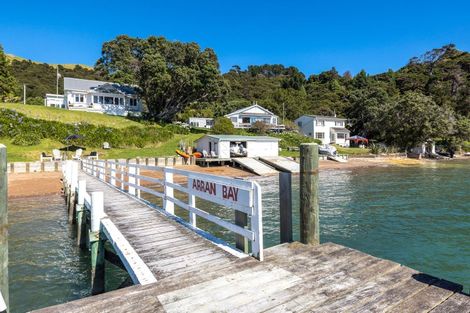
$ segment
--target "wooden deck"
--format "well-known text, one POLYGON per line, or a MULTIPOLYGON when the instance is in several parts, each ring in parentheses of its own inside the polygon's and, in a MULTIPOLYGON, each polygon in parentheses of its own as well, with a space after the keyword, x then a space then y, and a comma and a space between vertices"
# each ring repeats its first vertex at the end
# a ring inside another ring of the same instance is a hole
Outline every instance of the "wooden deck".
POLYGON ((352 249, 331 243, 309 246, 298 243, 283 244, 265 250, 265 259, 262 263, 251 257, 239 258, 229 253, 147 205, 101 182, 95 178, 82 173, 80 179, 86 178, 88 191, 103 191, 106 214, 149 268, 157 282, 143 286, 138 285, 39 310, 36 312, 437 312, 470 312, 470 297, 461 293, 462 286, 424 274, 390 261, 380 259, 352 249))

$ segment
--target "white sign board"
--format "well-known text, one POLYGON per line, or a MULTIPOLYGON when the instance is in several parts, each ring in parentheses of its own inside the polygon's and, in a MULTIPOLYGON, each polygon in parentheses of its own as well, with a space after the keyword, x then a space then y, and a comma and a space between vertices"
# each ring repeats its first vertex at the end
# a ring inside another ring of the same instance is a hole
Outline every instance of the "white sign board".
POLYGON ((191 194, 197 197, 231 208, 242 211, 251 215, 252 213, 253 201, 252 190, 246 189, 246 186, 237 186, 236 180, 230 180, 230 182, 224 183, 220 181, 212 181, 204 177, 205 178, 188 177, 188 189, 191 194))

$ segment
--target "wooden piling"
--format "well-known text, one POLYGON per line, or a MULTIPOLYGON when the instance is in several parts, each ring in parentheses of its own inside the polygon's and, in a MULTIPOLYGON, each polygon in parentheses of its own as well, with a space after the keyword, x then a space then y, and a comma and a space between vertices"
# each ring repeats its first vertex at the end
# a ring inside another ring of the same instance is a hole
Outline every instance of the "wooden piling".
POLYGON ((291 173, 287 172, 279 172, 279 189, 280 211, 280 243, 293 242, 292 216, 292 182, 291 173))
POLYGON ((318 189, 319 172, 318 171, 318 145, 313 143, 305 143, 300 145, 300 240, 302 243, 315 245, 319 244, 319 212, 318 189))
POLYGON ((86 190, 86 180, 82 180, 78 182, 78 191, 77 198, 76 213, 77 235, 77 245, 81 248, 86 248, 86 215, 84 201, 86 190))
POLYGON ((70 173, 70 181, 68 182, 69 186, 68 197, 68 222, 72 224, 76 223, 75 222, 76 194, 76 189, 78 186, 78 167, 79 167, 77 162, 72 162, 70 165, 71 168, 70 173))
POLYGON ((93 192, 91 195, 91 219, 90 226, 91 230, 89 235, 90 237, 91 263, 91 283, 92 295, 103 293, 105 290, 105 261, 104 240, 104 236, 100 234, 101 220, 104 216, 104 205, 103 192, 93 192))
POLYGON ((7 310, 9 303, 8 271, 8 218, 7 201, 8 194, 7 162, 7 150, 4 145, 0 144, 0 298, 3 298, 4 304, 4 308, 0 308, 0 311, 7 310))

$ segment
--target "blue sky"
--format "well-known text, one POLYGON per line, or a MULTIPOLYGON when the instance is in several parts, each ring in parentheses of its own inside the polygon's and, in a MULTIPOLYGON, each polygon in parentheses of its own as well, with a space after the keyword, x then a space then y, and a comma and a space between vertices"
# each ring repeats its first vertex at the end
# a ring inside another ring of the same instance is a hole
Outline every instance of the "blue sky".
POLYGON ((251 64, 279 63, 298 67, 306 74, 318 73, 335 66, 341 74, 348 69, 355 74, 363 68, 369 73, 383 72, 389 68, 397 69, 404 65, 411 57, 420 55, 426 51, 453 42, 462 50, 470 51, 470 1, 359 1, 247 1, 243 0, 233 1, 120 1, 8 1, 2 4, 0 15, 0 41, 6 52, 34 60, 51 63, 79 63, 93 65, 100 54, 102 43, 122 34, 139 37, 161 35, 171 40, 194 41, 205 47, 212 47, 218 55, 222 71, 226 71, 236 64, 245 67, 251 64))

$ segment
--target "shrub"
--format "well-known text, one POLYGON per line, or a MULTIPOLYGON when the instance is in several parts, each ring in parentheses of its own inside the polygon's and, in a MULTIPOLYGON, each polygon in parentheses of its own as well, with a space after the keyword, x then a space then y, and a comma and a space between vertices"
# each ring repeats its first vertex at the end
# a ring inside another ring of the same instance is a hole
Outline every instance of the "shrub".
POLYGON ((14 137, 12 141, 13 144, 21 146, 30 146, 39 144, 41 139, 39 135, 35 132, 21 132, 14 137))
POLYGON ((250 131, 256 134, 260 135, 264 135, 268 132, 269 128, 269 126, 265 123, 261 121, 256 121, 256 122, 252 124, 250 131))
POLYGON ((215 134, 234 134, 237 132, 236 131, 233 124, 230 119, 229 119, 225 117, 219 117, 214 120, 214 125, 211 131, 215 134))
POLYGON ((277 134, 273 134, 272 136, 282 139, 281 140, 279 144, 280 148, 285 149, 289 147, 299 147, 301 143, 310 143, 315 142, 313 143, 321 144, 320 140, 305 136, 301 134, 294 132, 283 132, 285 133, 277 134))

